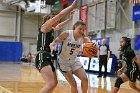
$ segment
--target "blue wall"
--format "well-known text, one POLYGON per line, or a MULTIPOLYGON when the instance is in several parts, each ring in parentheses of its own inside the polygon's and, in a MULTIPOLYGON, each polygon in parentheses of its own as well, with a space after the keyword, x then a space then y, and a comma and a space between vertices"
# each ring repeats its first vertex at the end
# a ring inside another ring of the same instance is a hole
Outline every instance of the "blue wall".
POLYGON ((20 42, 6 42, 0 41, 0 61, 4 61, 4 62, 8 61, 13 62, 20 62, 20 59, 22 55, 22 43, 20 42))
POLYGON ((140 51, 140 35, 136 35, 135 37, 134 44, 134 49, 138 51, 140 51))
POLYGON ((135 21, 140 20, 140 5, 137 5, 133 6, 133 21, 135 21))
POLYGON ((107 38, 93 38, 89 39, 93 42, 97 42, 96 43, 99 47, 101 44, 102 39, 106 39, 106 44, 109 45, 109 41, 110 43, 109 38, 110 37, 105 37, 107 38))

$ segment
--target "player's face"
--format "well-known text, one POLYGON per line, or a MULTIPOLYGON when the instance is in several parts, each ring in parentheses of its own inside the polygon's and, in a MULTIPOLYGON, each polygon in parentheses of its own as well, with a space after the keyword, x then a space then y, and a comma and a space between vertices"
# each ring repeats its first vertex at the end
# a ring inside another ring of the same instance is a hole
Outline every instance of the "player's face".
POLYGON ((82 36, 84 34, 85 30, 85 25, 80 25, 76 27, 75 30, 77 35, 82 36))
POLYGON ((125 46, 126 42, 124 39, 121 39, 120 42, 120 46, 121 48, 125 46))
POLYGON ((102 39, 102 45, 105 45, 106 44, 106 40, 104 39, 102 39))

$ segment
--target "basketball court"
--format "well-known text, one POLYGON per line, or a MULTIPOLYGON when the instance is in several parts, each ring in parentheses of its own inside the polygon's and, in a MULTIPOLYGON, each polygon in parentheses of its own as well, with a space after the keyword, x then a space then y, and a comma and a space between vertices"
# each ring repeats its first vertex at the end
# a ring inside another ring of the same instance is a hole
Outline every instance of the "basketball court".
MULTIPOLYGON (((62 9, 64 9, 70 5, 74 0, 0 0, 0 93, 39 93, 41 89, 45 84, 45 83, 41 75, 35 66, 35 58, 38 52, 36 51, 37 45, 37 39, 38 31, 42 23, 42 17, 49 14, 54 15, 58 13, 62 9)), ((114 86, 116 80, 118 76, 117 74, 117 70, 122 64, 118 62, 120 56, 119 51, 120 45, 120 41, 119 41, 122 36, 126 36, 132 39, 132 47, 136 53, 137 57, 140 59, 140 15, 140 0, 78 0, 72 21, 64 27, 59 31, 54 32, 53 36, 56 38, 62 32, 72 28, 73 24, 79 20, 79 19, 83 20, 86 24, 86 31, 87 29, 86 35, 88 35, 91 41, 95 43, 99 46, 103 38, 106 39, 106 43, 109 45, 111 52, 111 56, 108 61, 107 66, 108 70, 107 71, 108 73, 106 78, 102 77, 98 77, 99 65, 99 61, 97 56, 91 55, 96 57, 91 58, 84 56, 78 55, 83 66, 86 72, 88 79, 88 93, 111 93, 111 91, 114 86)), ((53 93, 71 93, 70 86, 60 71, 56 68, 58 84, 53 93)), ((127 82, 122 84, 118 93, 139 93, 134 90, 129 86, 129 82, 127 82)), ((81 81, 75 76, 74 76, 76 80, 78 88, 78 93, 82 93, 81 86, 81 81)), ((140 86, 140 78, 138 78, 136 82, 137 85, 140 86)), ((61 21, 67 18, 69 14, 68 13, 61 21)), ((85 56, 89 48, 85 49, 85 56)), ((60 44, 55 47, 59 50, 60 44)), ((95 54, 98 51, 91 51, 95 54)), ((81 49, 79 54, 83 52, 81 49)), ((104 67, 102 70, 104 71, 104 67)))
MULTIPOLYGON (((0 86, 3 87, 9 91, 12 91, 10 92, 0 92, 1 93, 39 93, 39 91, 44 84, 44 82, 40 74, 35 68, 35 67, 28 64, 24 64, 6 63, 1 63, 0 66, 0 86)), ((106 78, 97 78, 97 74, 93 73, 87 73, 87 74, 89 81, 89 86, 88 93, 111 93, 111 89, 114 85, 115 79, 117 78, 109 76, 106 78)), ((71 93, 70 91, 70 87, 65 79, 62 74, 58 71, 57 70, 58 78, 58 82, 59 82, 54 92, 52 93, 71 93)), ((129 87, 128 82, 123 84, 122 85, 120 91, 117 93, 139 93, 137 92, 136 92, 129 87)), ((76 79, 79 91, 79 93, 82 93, 80 87, 80 81, 77 77, 76 79)), ((137 80, 137 84, 140 85, 140 82, 138 81, 137 80)))

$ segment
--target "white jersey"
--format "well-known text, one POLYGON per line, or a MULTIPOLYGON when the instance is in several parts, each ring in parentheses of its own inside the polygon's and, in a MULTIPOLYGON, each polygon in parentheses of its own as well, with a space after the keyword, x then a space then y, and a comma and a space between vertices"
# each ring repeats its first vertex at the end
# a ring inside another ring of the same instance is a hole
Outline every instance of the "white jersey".
POLYGON ((67 30, 68 34, 69 34, 67 38, 62 42, 62 44, 60 52, 60 59, 63 60, 75 60, 80 50, 81 46, 81 45, 83 42, 83 38, 82 37, 77 40, 75 40, 73 32, 73 30, 67 30))

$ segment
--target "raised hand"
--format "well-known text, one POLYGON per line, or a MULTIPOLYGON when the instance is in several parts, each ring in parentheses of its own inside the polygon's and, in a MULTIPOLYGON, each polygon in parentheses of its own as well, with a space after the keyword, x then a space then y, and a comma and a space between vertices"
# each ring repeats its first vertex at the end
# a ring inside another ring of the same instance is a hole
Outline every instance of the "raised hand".
POLYGON ((74 10, 70 12, 70 14, 69 18, 72 19, 73 16, 75 11, 74 10))
POLYGON ((51 52, 52 54, 53 50, 55 50, 55 45, 57 44, 54 43, 52 43, 48 46, 50 46, 51 52))
POLYGON ((74 0, 72 4, 71 4, 73 8, 77 5, 78 0, 74 0))

